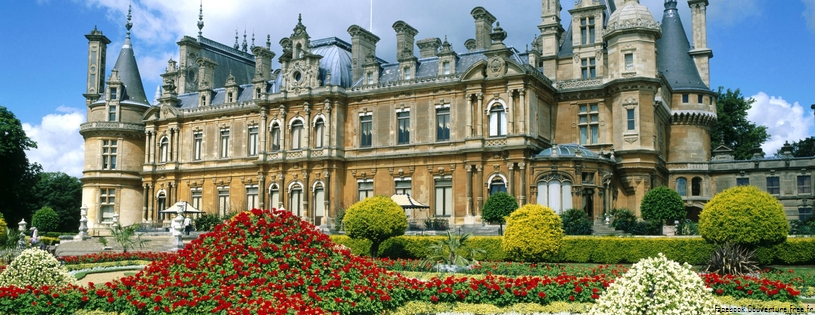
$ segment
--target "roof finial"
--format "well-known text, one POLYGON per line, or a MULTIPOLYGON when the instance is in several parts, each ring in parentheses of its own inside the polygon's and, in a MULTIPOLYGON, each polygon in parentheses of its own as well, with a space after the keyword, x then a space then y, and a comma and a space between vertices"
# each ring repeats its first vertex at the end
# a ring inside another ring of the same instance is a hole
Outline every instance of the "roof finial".
POLYGON ((131 13, 132 10, 131 9, 132 4, 129 4, 128 8, 127 21, 125 25, 127 31, 126 34, 126 38, 130 38, 130 31, 133 25, 131 21, 132 16, 131 13))
POLYGON ((303 24, 301 23, 302 21, 302 15, 300 12, 298 15, 298 24, 303 24))
POLYGON ((266 49, 270 49, 271 43, 270 38, 270 34, 267 34, 267 36, 266 49))
POLYGON ((202 38, 202 30, 204 26, 203 17, 203 11, 202 0, 200 1, 199 10, 199 20, 197 24, 199 30, 198 35, 199 39, 202 38))
POLYGON ((249 47, 255 47, 255 34, 253 29, 253 31, 251 41, 251 46, 249 47))
POLYGON ((238 40, 239 39, 238 30, 237 28, 235 31, 235 41, 233 47, 234 49, 238 50, 240 48, 238 40))
POLYGON ((247 52, 247 39, 246 30, 244 30, 243 40, 242 47, 242 51, 247 52))

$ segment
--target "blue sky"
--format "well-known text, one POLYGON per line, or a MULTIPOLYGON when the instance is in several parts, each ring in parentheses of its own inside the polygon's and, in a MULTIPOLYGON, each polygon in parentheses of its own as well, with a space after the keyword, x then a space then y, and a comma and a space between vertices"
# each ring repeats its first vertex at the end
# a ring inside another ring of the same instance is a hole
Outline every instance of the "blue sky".
MULTIPOLYGON (((125 36, 124 24, 129 0, 17 0, 4 3, 0 25, 0 106, 8 107, 23 123, 28 135, 39 143, 39 148, 29 152, 29 158, 42 164, 46 171, 62 171, 74 176, 81 176, 84 143, 77 130, 85 118, 84 94, 86 75, 87 40, 83 37, 96 26, 113 42, 108 47, 108 72, 112 68, 125 36)), ((740 88, 743 95, 757 99, 749 116, 752 121, 767 126, 773 138, 764 145, 765 152, 773 153, 786 141, 795 141, 815 134, 815 119, 809 105, 815 103, 815 0, 708 0, 708 45, 715 53, 711 63, 711 87, 740 88)), ((312 39, 334 36, 350 41, 346 29, 353 24, 369 27, 371 0, 328 1, 308 0, 203 0, 204 36, 231 45, 238 30, 242 43, 244 30, 250 43, 253 32, 258 45, 265 44, 267 34, 271 35, 272 49, 279 55, 279 39, 290 35, 300 13, 312 39)), ((510 36, 505 42, 522 50, 539 31, 541 0, 498 0, 395 1, 373 0, 373 30, 381 39, 377 47, 377 54, 388 61, 395 60, 395 34, 390 25, 402 19, 420 31, 416 39, 447 36, 456 51, 464 51, 463 41, 474 36, 473 20, 469 13, 474 6, 483 6, 495 16, 510 36)), ((168 58, 178 59, 176 42, 184 35, 197 35, 199 0, 133 0, 133 44, 148 99, 152 99, 168 58)), ((662 19, 663 0, 641 0, 651 11, 657 21, 662 19)), ((679 0, 680 14, 688 35, 691 20, 686 0, 679 0)), ((562 19, 567 22, 574 0, 562 0, 562 19)))

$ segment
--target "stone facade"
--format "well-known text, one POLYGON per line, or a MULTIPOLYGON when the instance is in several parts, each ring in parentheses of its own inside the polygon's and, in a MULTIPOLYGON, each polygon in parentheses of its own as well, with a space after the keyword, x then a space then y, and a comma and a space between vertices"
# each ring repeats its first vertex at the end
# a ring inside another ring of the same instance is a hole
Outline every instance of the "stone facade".
MULTIPOLYGON (((182 199, 209 213, 226 213, 254 208, 285 208, 318 225, 333 224, 338 211, 367 196, 405 193, 430 206, 430 215, 449 219, 451 224, 478 223, 481 208, 491 192, 508 191, 522 203, 542 203, 559 212, 576 207, 599 219, 609 209, 626 207, 638 213, 640 200, 649 189, 663 185, 677 188, 677 178, 685 178, 688 207, 700 207, 717 192, 735 184, 735 177, 744 176, 759 184, 765 171, 779 173, 782 188, 778 195, 793 213, 795 190, 786 189, 810 160, 761 161, 744 173, 722 158, 711 160, 709 129, 716 118, 715 93, 708 88, 707 60, 712 54, 698 53, 706 44, 704 0, 691 0, 695 49, 689 47, 673 0, 668 0, 661 24, 637 1, 578 1, 564 31, 559 0, 544 0, 540 33, 524 52, 507 46, 498 19, 481 6, 472 10, 476 37, 465 42, 466 52, 456 52, 446 40, 431 38, 414 41, 420 31, 401 20, 393 25, 399 49, 392 63, 375 54, 379 36, 353 24, 347 31, 351 43, 339 38, 311 39, 301 17, 289 37, 281 39, 280 69, 271 69, 271 38, 262 46, 227 46, 201 36, 179 40, 180 62, 169 60, 159 96, 153 105, 134 96, 138 68, 118 61, 105 84, 96 79, 105 57, 97 53, 110 41, 95 30, 90 35, 87 99, 88 119, 80 131, 86 140, 83 200, 88 206, 89 228, 105 227, 114 212, 124 224, 167 221, 159 211, 182 199), (116 141, 117 165, 109 165, 111 142, 116 141)), ((128 37, 119 60, 133 52, 128 37)))

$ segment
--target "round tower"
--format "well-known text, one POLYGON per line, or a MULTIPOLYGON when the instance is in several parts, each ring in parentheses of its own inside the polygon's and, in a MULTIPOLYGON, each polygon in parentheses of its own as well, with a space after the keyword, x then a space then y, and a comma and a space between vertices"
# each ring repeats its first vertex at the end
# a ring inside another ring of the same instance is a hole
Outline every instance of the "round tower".
POLYGON ((142 207, 144 203, 141 173, 144 153, 145 129, 142 117, 150 105, 146 98, 130 39, 131 15, 129 9, 126 23, 127 35, 114 67, 104 82, 105 48, 110 41, 95 29, 85 37, 89 39, 88 66, 88 82, 85 95, 87 110, 87 121, 80 126, 80 133, 85 141, 85 162, 82 179, 83 187, 83 204, 87 206, 88 226, 92 233, 104 234, 111 225, 117 222, 124 226, 143 221, 142 207))

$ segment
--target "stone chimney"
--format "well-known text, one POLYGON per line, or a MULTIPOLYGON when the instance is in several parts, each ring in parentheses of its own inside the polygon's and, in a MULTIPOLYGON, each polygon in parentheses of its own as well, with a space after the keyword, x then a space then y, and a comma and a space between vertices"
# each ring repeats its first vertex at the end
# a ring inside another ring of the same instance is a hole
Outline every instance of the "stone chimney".
POLYGON ((352 36, 352 65, 353 81, 355 82, 362 77, 364 71, 363 66, 366 61, 367 56, 373 56, 375 60, 376 52, 376 44, 380 39, 379 37, 357 25, 353 25, 348 28, 347 32, 352 36))
POLYGON ((473 9, 471 13, 475 21, 476 34, 475 38, 476 44, 475 50, 486 49, 491 45, 490 35, 493 31, 492 25, 497 19, 484 8, 479 6, 473 9))
POLYGON ((420 58, 426 58, 436 56, 437 51, 441 45, 441 40, 438 38, 425 38, 427 39, 420 40, 416 43, 419 48, 420 52, 420 58))
POLYGON ((391 27, 396 31, 397 39, 397 58, 400 58, 403 53, 409 53, 410 55, 414 55, 414 39, 418 32, 417 30, 408 24, 403 21, 399 20, 394 23, 391 27))
POLYGON ((706 32, 706 8, 709 4, 709 0, 689 0, 688 3, 691 9, 692 21, 692 48, 690 53, 693 58, 703 82, 710 87, 710 76, 709 61, 713 56, 712 50, 707 47, 706 32))

